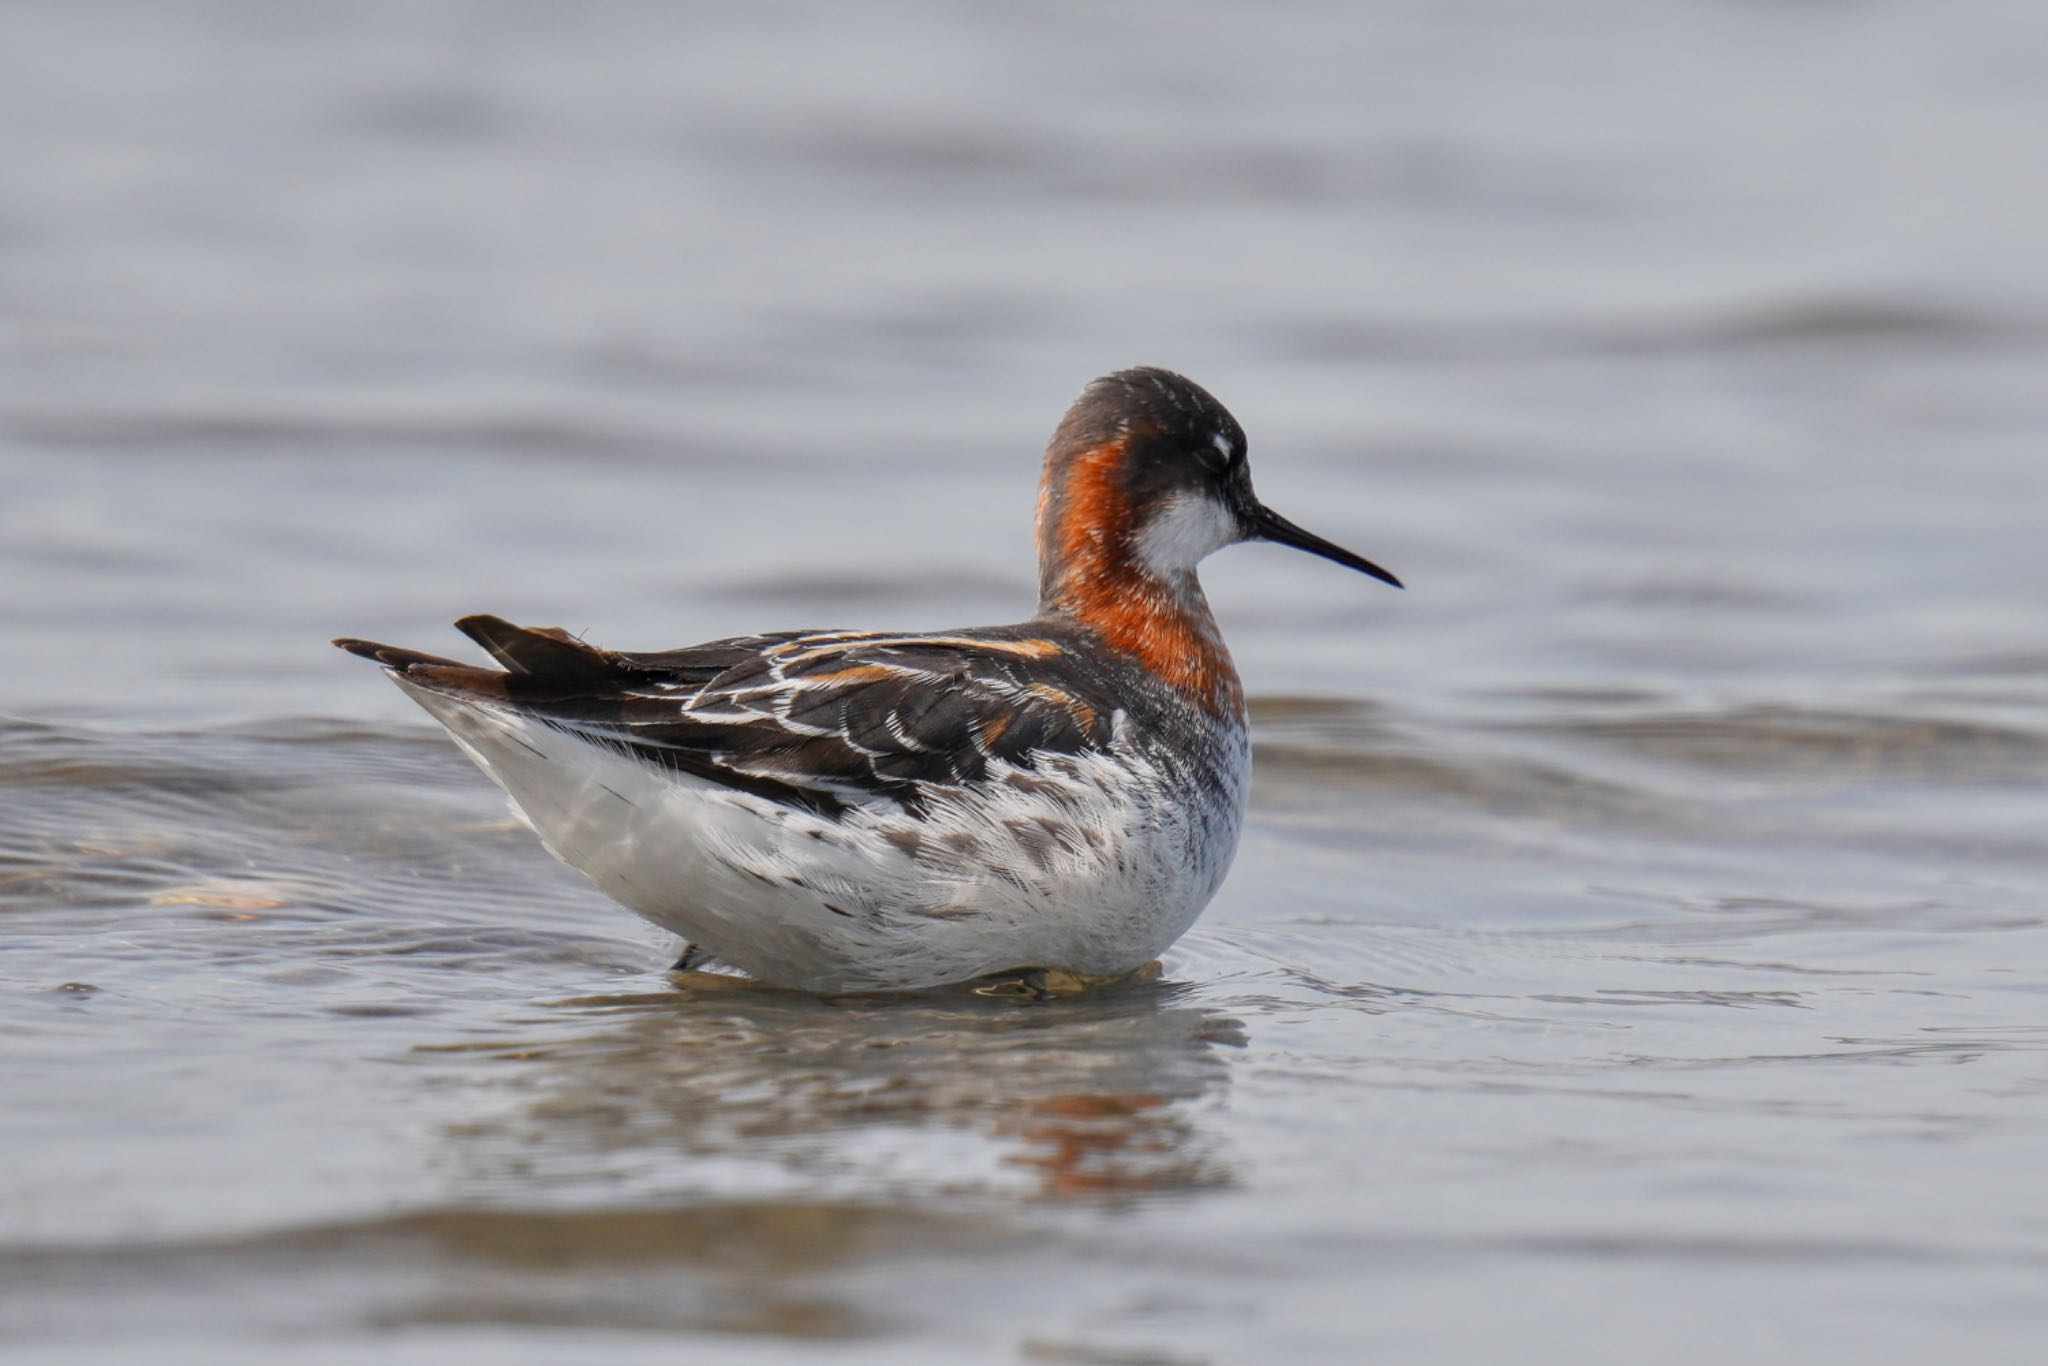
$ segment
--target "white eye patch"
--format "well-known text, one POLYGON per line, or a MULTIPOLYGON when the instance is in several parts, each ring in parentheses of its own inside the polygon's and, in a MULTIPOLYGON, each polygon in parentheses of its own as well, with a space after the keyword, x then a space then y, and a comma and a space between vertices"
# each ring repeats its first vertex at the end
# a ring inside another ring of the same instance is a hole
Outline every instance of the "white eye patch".
POLYGON ((1220 432, 1212 435, 1212 442, 1227 464, 1232 458, 1233 454, 1233 446, 1228 436, 1220 432))

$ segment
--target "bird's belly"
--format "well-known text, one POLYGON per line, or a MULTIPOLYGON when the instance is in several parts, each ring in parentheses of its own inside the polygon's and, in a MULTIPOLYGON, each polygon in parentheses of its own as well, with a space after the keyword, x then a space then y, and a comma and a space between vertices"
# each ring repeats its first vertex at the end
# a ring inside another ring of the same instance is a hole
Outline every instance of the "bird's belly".
POLYGON ((1115 975, 1141 968, 1187 930, 1220 886, 1235 851, 1243 811, 1242 788, 1150 795, 1142 801, 1083 772, 1082 790, 1002 787, 965 789, 914 812, 891 806, 861 809, 834 821, 725 791, 675 786, 670 816, 645 823, 644 835, 605 851, 549 844, 616 898, 738 968, 778 982, 821 990, 901 989, 940 985, 1011 969, 1053 967, 1091 975, 1115 975))

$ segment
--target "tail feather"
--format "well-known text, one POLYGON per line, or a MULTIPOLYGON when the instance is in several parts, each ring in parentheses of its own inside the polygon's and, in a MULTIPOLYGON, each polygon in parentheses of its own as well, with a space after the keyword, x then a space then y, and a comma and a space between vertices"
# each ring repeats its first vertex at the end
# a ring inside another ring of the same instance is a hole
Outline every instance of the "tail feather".
POLYGON ((354 638, 338 638, 332 643, 348 652, 378 662, 399 677, 454 692, 494 699, 508 699, 510 674, 413 650, 354 638))
POLYGON ((456 622, 457 627, 491 653, 505 668, 505 672, 397 646, 348 637, 334 639, 335 646, 383 665, 398 677, 449 692, 496 700, 544 701, 616 685, 619 665, 605 652, 581 642, 559 628, 524 628, 491 615, 471 615, 456 622))
POLYGON ((334 639, 331 643, 348 652, 401 671, 413 666, 466 667, 457 661, 406 648, 355 638, 343 637, 334 639))
POLYGON ((525 628, 484 613, 459 618, 455 625, 488 651, 513 674, 525 676, 535 683, 549 687, 604 684, 614 679, 617 669, 605 652, 585 644, 559 628, 525 628))

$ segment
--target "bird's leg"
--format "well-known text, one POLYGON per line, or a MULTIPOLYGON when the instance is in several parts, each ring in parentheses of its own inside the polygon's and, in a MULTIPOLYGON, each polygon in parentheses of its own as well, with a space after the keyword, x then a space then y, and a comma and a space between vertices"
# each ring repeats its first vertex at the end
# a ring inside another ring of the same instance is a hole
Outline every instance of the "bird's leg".
POLYGON ((978 980, 970 989, 977 995, 1033 1003, 1041 1003, 1051 998, 1051 993, 1047 988, 1047 975, 1044 969, 1020 969, 991 975, 978 980))
POLYGON ((1017 969, 988 976, 978 980, 970 989, 977 995, 1039 1003, 1096 989, 1131 983, 1154 981, 1162 974, 1161 964, 1155 960, 1129 973, 1105 975, 1079 973, 1057 968, 1017 969))

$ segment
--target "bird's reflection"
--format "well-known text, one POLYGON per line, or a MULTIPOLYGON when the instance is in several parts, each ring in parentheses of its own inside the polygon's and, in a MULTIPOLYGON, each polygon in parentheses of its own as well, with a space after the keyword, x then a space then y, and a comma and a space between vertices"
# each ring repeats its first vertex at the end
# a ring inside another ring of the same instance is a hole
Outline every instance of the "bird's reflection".
POLYGON ((700 1196, 718 1192, 722 1181, 752 1184, 730 1161, 771 1164, 821 1193, 865 1199, 926 1189, 1011 1192, 1040 1200, 1109 1199, 1129 1193, 1192 1190, 1228 1184, 1232 1172, 1219 1140, 1205 1128, 1206 1100, 1227 1084, 1230 1050, 1244 1042, 1242 1024, 1163 983, 1137 983, 1038 1004, 987 999, 962 991, 827 1001, 711 974, 682 973, 669 992, 556 1001, 545 1041, 447 1046, 441 1049, 509 1062, 517 1071, 498 1074, 525 1094, 506 1120, 464 1126, 463 1160, 527 1180, 676 1182, 700 1196))

